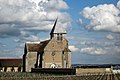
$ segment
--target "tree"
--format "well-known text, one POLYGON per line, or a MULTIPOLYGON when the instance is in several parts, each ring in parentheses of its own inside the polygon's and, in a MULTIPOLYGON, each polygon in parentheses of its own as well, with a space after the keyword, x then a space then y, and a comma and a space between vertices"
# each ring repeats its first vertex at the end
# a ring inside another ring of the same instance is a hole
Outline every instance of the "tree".
POLYGON ((4 68, 4 72, 8 71, 7 70, 7 67, 9 66, 5 66, 4 68))

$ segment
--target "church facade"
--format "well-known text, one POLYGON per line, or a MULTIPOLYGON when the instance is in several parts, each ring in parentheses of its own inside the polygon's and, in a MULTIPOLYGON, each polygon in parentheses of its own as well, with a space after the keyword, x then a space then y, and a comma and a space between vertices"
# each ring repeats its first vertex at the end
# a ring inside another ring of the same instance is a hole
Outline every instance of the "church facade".
POLYGON ((50 38, 51 39, 40 42, 26 42, 25 45, 23 59, 23 71, 26 72, 31 72, 31 68, 70 68, 71 66, 71 52, 69 48, 68 47, 68 40, 66 39, 66 35, 67 33, 66 32, 62 32, 58 31, 58 32, 55 31, 56 27, 59 27, 55 25, 57 25, 57 18, 52 29, 50 33, 50 38))

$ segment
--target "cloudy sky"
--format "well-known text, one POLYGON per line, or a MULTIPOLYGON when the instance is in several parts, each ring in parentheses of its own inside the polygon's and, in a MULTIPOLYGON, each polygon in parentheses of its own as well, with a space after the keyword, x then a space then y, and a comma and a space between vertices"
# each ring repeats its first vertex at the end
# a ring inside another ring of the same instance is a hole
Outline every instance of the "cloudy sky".
POLYGON ((0 0, 0 57, 3 58, 11 57, 12 58, 21 58, 23 54, 24 47, 24 43, 29 41, 42 41, 48 39, 49 39, 49 34, 52 27, 56 18, 58 17, 59 30, 67 31, 68 35, 67 34, 67 38, 69 41, 69 48, 70 48, 72 52, 71 56, 72 60, 72 64, 78 63, 79 64, 83 64, 110 63, 120 63, 120 1, 118 0, 0 0))

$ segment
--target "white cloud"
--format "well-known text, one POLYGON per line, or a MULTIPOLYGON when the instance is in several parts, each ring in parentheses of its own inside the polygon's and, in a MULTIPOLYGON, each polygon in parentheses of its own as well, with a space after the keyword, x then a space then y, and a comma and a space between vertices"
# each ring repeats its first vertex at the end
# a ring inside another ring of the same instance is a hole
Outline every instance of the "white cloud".
POLYGON ((40 38, 36 36, 32 35, 29 37, 27 38, 23 38, 27 41, 40 41, 40 38))
POLYGON ((85 46, 104 46, 109 45, 112 43, 108 42, 104 41, 105 42, 101 41, 96 41, 92 40, 94 41, 90 40, 92 41, 82 41, 81 40, 80 45, 85 46), (109 44, 109 43, 110 43, 110 44, 109 44))
POLYGON ((11 25, 13 24, 0 24, 0 36, 3 37, 15 36, 19 36, 21 34, 19 29, 18 29, 13 26, 11 25))
POLYGON ((83 24, 83 23, 82 19, 80 19, 77 21, 81 24, 83 24))
POLYGON ((53 10, 51 11, 55 10, 68 9, 69 8, 67 4, 62 0, 51 0, 48 2, 49 3, 43 4, 46 10, 47 8, 47 11, 49 7, 49 10, 53 10))
POLYGON ((120 0, 119 0, 117 4, 117 6, 120 10, 120 0))
POLYGON ((74 52, 80 51, 79 50, 79 48, 75 47, 77 46, 71 45, 70 44, 69 49, 74 52))
POLYGON ((34 35, 30 35, 29 37, 20 37, 20 39, 16 39, 13 41, 18 42, 24 42, 22 43, 27 42, 35 42, 33 41, 37 42, 35 41, 40 42, 40 38, 39 37, 34 35))
POLYGON ((120 52, 120 47, 116 47, 118 46, 114 47, 114 50, 118 52, 119 54, 120 52))
MULTIPOLYGON (((62 0, 34 0, 36 1, 32 0, 4 0, 0 1, 0 26, 3 25, 9 25, 8 27, 12 25, 13 23, 14 25, 13 30, 15 31, 9 31, 10 32, 13 33, 11 32, 16 32, 21 33, 21 31, 26 31, 26 30, 31 32, 40 31, 46 31, 50 30, 53 26, 54 22, 57 17, 59 18, 59 22, 64 29, 65 31, 67 26, 68 27, 70 23, 70 18, 69 14, 65 12, 61 12, 60 10, 64 9, 68 9, 68 5, 62 0), (56 8, 51 8, 54 7, 56 8)), ((0 32, 0 34, 6 35, 6 33, 8 33, 8 31, 1 32, 3 30, 2 28, 0 32)), ((12 34, 10 35, 7 34, 8 36, 12 36, 12 34)), ((20 34, 16 36, 22 35, 20 34)), ((8 30, 6 29, 4 29, 4 30, 8 30)))
POLYGON ((105 37, 110 40, 114 39, 114 37, 110 34, 109 34, 105 37))
MULTIPOLYGON (((80 49, 81 53, 92 54, 102 54, 106 55, 115 54, 115 57, 118 53, 119 55, 120 44, 119 46, 120 40, 119 36, 118 38, 120 31, 120 15, 119 17, 120 13, 120 0, 117 5, 118 6, 116 6, 112 4, 104 4, 91 7, 85 7, 81 13, 83 15, 84 19, 82 19, 82 24, 80 20, 79 24, 80 22, 86 29, 90 30, 99 31, 103 31, 108 32, 103 34, 107 34, 106 38, 107 38, 106 40, 104 37, 101 37, 105 39, 95 41, 97 42, 81 42, 81 45, 83 45, 83 48, 80 49), (88 21, 85 21, 86 20, 88 21)), ((100 35, 102 36, 104 36, 105 35, 100 35)))
POLYGON ((91 7, 85 7, 82 12, 81 12, 84 18, 90 21, 88 22, 90 23, 86 23, 86 27, 84 28, 91 29, 97 31, 105 31, 116 32, 120 32, 120 19, 119 15, 120 11, 117 7, 112 4, 104 4, 102 5, 94 6, 90 8, 91 7))
POLYGON ((0 42, 0 47, 6 47, 6 45, 0 42))
MULTIPOLYGON (((67 12, 63 11, 69 8, 67 4, 64 0, 0 0, 0 38, 3 38, 3 40, 9 39, 12 42, 16 42, 12 47, 8 46, 4 46, 9 49, 9 51, 5 51, 8 50, 4 48, 3 50, 1 47, 0 51, 1 51, 0 55, 1 57, 6 55, 11 56, 12 52, 13 53, 16 53, 14 49, 20 48, 17 53, 17 55, 24 53, 22 52, 23 46, 19 44, 21 44, 25 43, 27 41, 40 41, 40 38, 36 36, 41 36, 41 34, 39 35, 40 32, 45 32, 51 30, 51 29, 53 26, 55 20, 58 16, 60 27, 62 26, 63 30, 67 30, 65 29, 68 28, 71 22, 71 20, 70 16, 67 12), (18 46, 16 48, 16 45, 20 45, 18 46), (11 53, 9 53, 10 51, 11 53)), ((9 43, 2 41, 8 45, 9 43)))
POLYGON ((81 48, 80 52, 83 53, 95 55, 99 55, 104 54, 107 52, 101 48, 89 47, 85 47, 87 48, 81 48))

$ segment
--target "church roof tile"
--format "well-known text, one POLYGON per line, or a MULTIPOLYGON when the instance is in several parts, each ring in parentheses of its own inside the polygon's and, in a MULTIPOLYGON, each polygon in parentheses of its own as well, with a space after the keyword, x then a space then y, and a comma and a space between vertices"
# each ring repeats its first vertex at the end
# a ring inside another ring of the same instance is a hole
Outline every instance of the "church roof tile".
POLYGON ((49 42, 51 40, 47 40, 43 41, 39 43, 31 43, 33 42, 29 43, 31 42, 27 43, 26 42, 27 51, 30 52, 36 52, 43 51, 46 46, 49 42))

